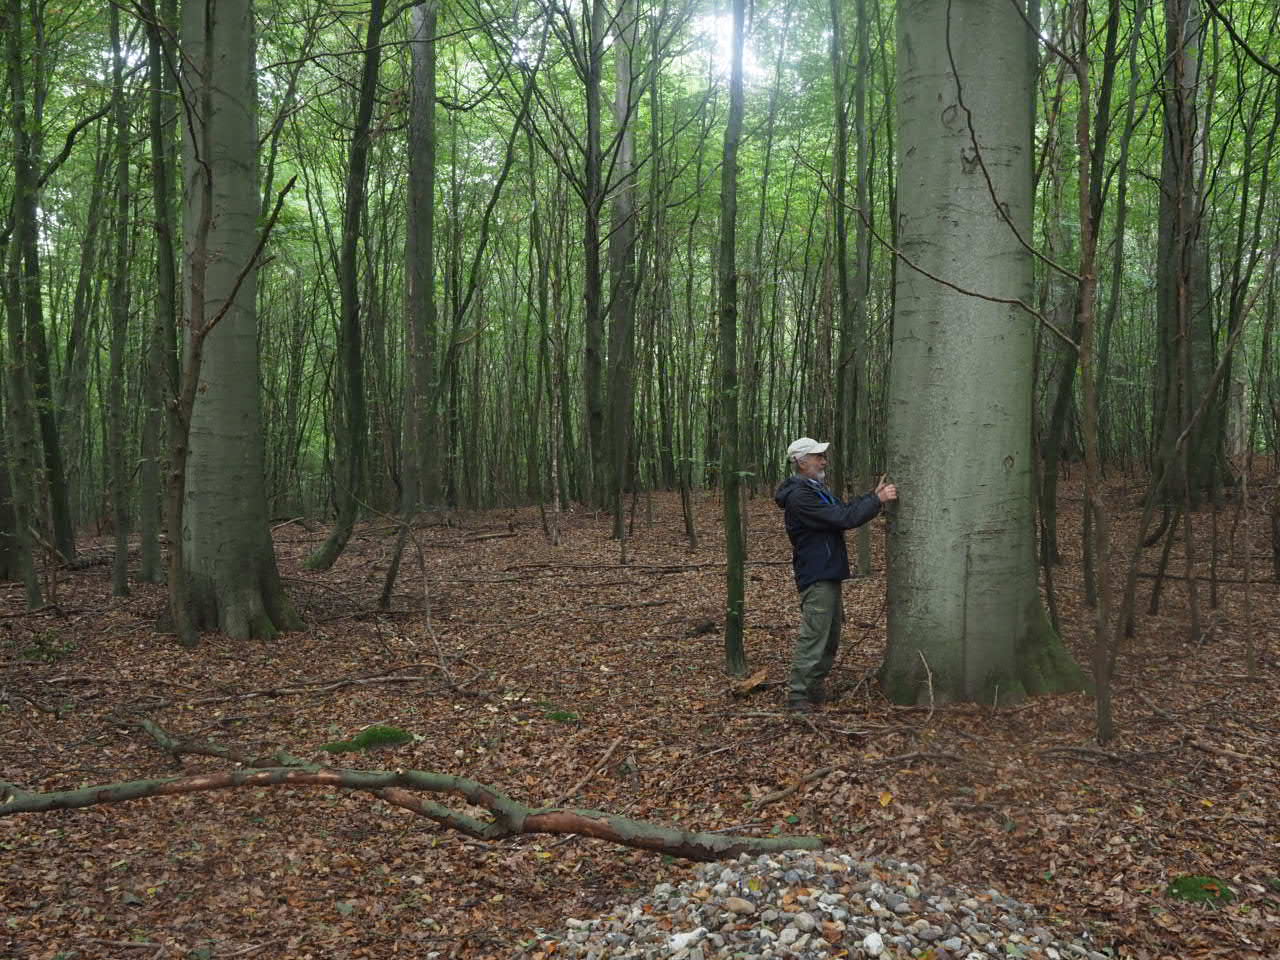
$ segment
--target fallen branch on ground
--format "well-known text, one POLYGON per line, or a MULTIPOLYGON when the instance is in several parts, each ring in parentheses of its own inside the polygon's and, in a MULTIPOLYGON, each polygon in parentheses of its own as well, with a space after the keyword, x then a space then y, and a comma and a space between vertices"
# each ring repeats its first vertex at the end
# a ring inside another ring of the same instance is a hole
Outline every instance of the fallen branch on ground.
POLYGON ((812 836, 755 837, 688 832, 594 810, 526 807, 489 785, 468 778, 415 770, 374 771, 338 768, 306 763, 282 751, 258 760, 232 747, 183 740, 172 736, 152 722, 142 724, 167 752, 177 756, 185 753, 207 755, 238 763, 233 770, 175 777, 115 783, 65 791, 33 792, 0 780, 0 816, 62 810, 147 798, 244 787, 315 786, 363 790, 475 839, 490 842, 521 834, 570 834, 597 837, 624 846, 655 851, 692 860, 707 861, 793 849, 819 849, 823 838, 812 836), (471 804, 488 810, 493 819, 486 821, 421 797, 421 792, 460 796, 471 804))
MULTIPOLYGON (((424 682, 434 678, 424 675, 403 675, 389 674, 385 675, 341 678, 332 680, 301 681, 290 684, 238 693, 207 697, 184 701, 176 699, 166 700, 150 705, 153 710, 179 703, 189 706, 203 706, 262 697, 267 698, 329 692, 346 687, 390 683, 424 682)), ((440 664, 428 662, 411 665, 411 668, 426 668, 441 671, 440 664)))
POLYGON ((1056 754, 1067 754, 1078 755, 1094 759, 1104 760, 1114 763, 1124 763, 1124 758, 1114 753, 1090 747, 1071 745, 1056 745, 1038 751, 1039 756, 1048 756, 1056 754))
POLYGON ((773 793, 768 794, 749 804, 753 810, 758 810, 769 804, 785 798, 796 792, 800 787, 808 783, 824 778, 835 770, 835 766, 826 766, 815 770, 798 779, 787 787, 773 793))
POLYGON ((1195 748, 1214 755, 1226 758, 1254 763, 1259 763, 1257 758, 1211 744, 1196 738, 1188 738, 1187 743, 1195 748))

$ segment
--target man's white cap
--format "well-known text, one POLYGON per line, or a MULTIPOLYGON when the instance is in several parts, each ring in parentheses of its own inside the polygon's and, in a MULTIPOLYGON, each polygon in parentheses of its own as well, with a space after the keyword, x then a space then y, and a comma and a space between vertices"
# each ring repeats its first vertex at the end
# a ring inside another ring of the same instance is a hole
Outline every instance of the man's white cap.
POLYGON ((787 460, 793 461, 805 455, 821 453, 825 452, 830 447, 830 442, 820 442, 808 437, 801 437, 790 444, 787 450, 787 460))

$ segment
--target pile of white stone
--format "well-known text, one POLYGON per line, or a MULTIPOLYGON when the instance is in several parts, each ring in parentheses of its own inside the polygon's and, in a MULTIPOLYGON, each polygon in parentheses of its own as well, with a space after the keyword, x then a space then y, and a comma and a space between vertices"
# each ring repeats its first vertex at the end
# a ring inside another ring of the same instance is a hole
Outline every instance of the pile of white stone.
POLYGON ((981 892, 927 885, 921 867, 888 859, 863 859, 830 849, 819 853, 784 853, 698 866, 691 879, 678 885, 660 883, 645 897, 593 919, 567 919, 563 931, 541 932, 518 956, 600 960, 630 958, 649 960, 818 960, 822 958, 927 958, 931 960, 991 960, 996 957, 1032 960, 1111 960, 1083 933, 1041 924, 1033 908, 992 890, 981 892))

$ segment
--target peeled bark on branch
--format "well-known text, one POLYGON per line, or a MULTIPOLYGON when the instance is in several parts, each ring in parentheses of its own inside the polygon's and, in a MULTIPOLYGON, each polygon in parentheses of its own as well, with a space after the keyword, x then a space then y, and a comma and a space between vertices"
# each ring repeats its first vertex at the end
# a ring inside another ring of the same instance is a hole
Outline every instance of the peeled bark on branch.
POLYGON ((762 838, 683 831, 591 809, 531 808, 514 801, 493 786, 463 777, 416 770, 373 771, 337 768, 303 762, 283 752, 259 760, 231 747, 177 740, 151 722, 142 725, 174 757, 186 753, 214 756, 240 764, 236 769, 185 776, 114 783, 67 791, 31 792, 0 780, 0 816, 70 809, 147 798, 244 787, 317 786, 363 790, 466 835, 489 842, 521 834, 572 834, 594 837, 632 848, 651 850, 701 862, 791 849, 819 849, 823 838, 812 836, 785 836, 762 838), (421 793, 455 795, 492 813, 490 821, 474 817, 423 797, 421 793))

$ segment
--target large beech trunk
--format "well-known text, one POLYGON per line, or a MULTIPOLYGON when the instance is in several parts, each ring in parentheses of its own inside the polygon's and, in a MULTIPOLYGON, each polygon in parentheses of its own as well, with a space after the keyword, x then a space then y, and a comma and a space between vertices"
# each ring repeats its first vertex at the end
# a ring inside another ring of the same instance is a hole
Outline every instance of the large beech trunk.
POLYGON ((256 91, 252 7, 248 0, 225 0, 217 5, 185 4, 183 10, 181 61, 184 95, 197 106, 185 128, 185 294, 188 331, 179 397, 169 408, 170 456, 166 522, 172 542, 169 577, 172 617, 182 643, 191 644, 199 630, 220 630, 235 638, 268 638, 302 624, 281 586, 268 524, 260 398, 256 303, 258 257, 280 207, 279 202, 263 233, 258 232, 256 91))
POLYGON ((1028 28, 1013 8, 967 0, 944 4, 913 0, 898 5, 899 245, 906 263, 898 269, 888 420, 889 470, 902 499, 890 513, 887 616, 889 641, 880 680, 894 703, 1020 700, 1025 694, 1080 689, 1083 677, 1045 618, 1037 586, 1032 519, 1031 376, 1035 322, 1021 307, 1032 295, 1032 258, 1020 238, 1031 238, 1031 191, 1028 28))

